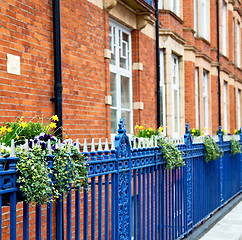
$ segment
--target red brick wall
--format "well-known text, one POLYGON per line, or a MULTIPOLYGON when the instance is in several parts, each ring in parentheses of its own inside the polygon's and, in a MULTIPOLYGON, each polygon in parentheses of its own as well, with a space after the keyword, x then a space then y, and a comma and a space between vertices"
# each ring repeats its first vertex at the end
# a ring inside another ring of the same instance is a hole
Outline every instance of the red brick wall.
POLYGON ((157 128, 156 121, 157 110, 156 103, 156 68, 155 41, 145 35, 139 31, 136 30, 132 32, 132 44, 133 62, 139 62, 143 63, 143 71, 135 70, 133 72, 133 102, 144 102, 144 110, 134 110, 134 126, 136 123, 140 124, 146 124, 147 127, 157 128))
POLYGON ((196 126, 196 112, 195 93, 195 66, 194 62, 186 61, 184 62, 185 76, 185 123, 189 123, 191 128, 195 128, 196 126))
POLYGON ((4 1, 0 0, 0 7, 1 30, 0 39, 0 100, 1 104, 0 117, 0 122, 13 120, 17 117, 24 116, 30 118, 38 114, 43 114, 47 117, 51 116, 54 111, 53 105, 49 100, 53 95, 53 46, 52 41, 53 37, 52 18, 52 6, 47 2, 38 0, 34 1, 4 1), (7 73, 7 53, 13 54, 21 57, 21 74, 20 76, 7 73))

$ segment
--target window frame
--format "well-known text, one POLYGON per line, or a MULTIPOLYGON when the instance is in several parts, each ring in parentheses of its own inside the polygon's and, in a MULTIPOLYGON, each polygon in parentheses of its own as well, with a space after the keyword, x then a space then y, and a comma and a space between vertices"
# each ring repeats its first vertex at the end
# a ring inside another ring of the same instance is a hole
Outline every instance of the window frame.
POLYGON ((204 133, 207 134, 208 132, 209 124, 209 120, 208 103, 208 74, 209 74, 207 70, 203 69, 203 97, 204 113, 204 127, 205 129, 204 133))
MULTIPOLYGON (((116 110, 116 118, 117 124, 118 124, 122 114, 122 111, 126 111, 130 112, 130 133, 127 128, 127 133, 133 134, 133 90, 132 85, 133 87, 132 80, 132 53, 131 30, 121 24, 110 18, 109 21, 109 26, 114 27, 115 27, 115 38, 116 48, 114 53, 116 57, 115 58, 115 64, 111 64, 111 60, 109 65, 110 69, 110 75, 112 73, 116 75, 115 84, 116 82, 116 106, 110 105, 110 109, 116 110), (128 35, 128 38, 129 42, 127 48, 128 46, 128 69, 127 69, 120 67, 120 48, 122 51, 122 46, 120 46, 121 41, 120 36, 120 30, 122 34, 123 32, 128 35), (121 76, 129 78, 129 100, 130 108, 123 108, 121 98, 122 100, 121 85, 121 76)), ((112 132, 112 127, 111 129, 111 136, 113 137, 118 132, 112 132)), ((110 90, 111 92, 111 87, 110 90)))
POLYGON ((165 66, 164 49, 161 49, 160 52, 160 94, 162 98, 162 102, 163 116, 161 116, 163 124, 163 134, 166 135, 166 93, 165 76, 165 66), (161 92, 161 88, 162 86, 162 90, 161 92))
POLYGON ((224 130, 228 130, 228 123, 227 119, 228 115, 227 116, 228 112, 228 108, 227 97, 227 83, 228 82, 224 81, 223 90, 223 106, 224 110, 223 108, 224 112, 224 124, 223 128, 224 130))
POLYGON ((224 0, 223 2, 222 0, 222 54, 225 56, 227 56, 227 5, 224 0))
POLYGON ((240 54, 241 56, 240 49, 240 24, 237 20, 237 49, 236 47, 237 53, 237 67, 240 68, 240 63, 241 65, 240 60, 240 54))
POLYGON ((196 128, 200 129, 199 128, 199 70, 197 66, 195 69, 195 99, 196 115, 196 128))
POLYGON ((172 56, 172 62, 171 66, 172 70, 172 137, 175 138, 179 138, 180 136, 180 97, 179 87, 180 85, 179 80, 180 82, 179 71, 179 56, 173 53, 172 56), (176 90, 177 91, 176 94, 177 94, 176 98, 177 102, 177 131, 175 129, 175 123, 176 125, 175 118, 175 104, 176 104, 174 101, 175 94, 174 96, 176 90), (177 63, 176 66, 176 67, 174 65, 174 60, 175 58, 177 63), (174 77, 176 77, 175 83, 174 85, 174 77), (177 68, 175 70, 174 72, 174 68, 177 68), (175 75, 174 73, 175 72, 175 75))

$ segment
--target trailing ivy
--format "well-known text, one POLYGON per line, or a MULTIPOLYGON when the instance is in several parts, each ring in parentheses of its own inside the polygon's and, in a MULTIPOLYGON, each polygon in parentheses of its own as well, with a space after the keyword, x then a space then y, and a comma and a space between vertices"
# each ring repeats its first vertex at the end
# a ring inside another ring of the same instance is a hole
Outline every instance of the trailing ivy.
POLYGON ((166 161, 166 168, 168 169, 172 169, 176 167, 179 168, 182 166, 186 165, 185 164, 184 160, 182 158, 182 152, 178 150, 177 146, 172 143, 166 141, 164 138, 161 137, 157 139, 158 141, 158 145, 161 146, 162 154, 163 152, 163 157, 166 161))
POLYGON ((52 170, 48 168, 46 160, 47 152, 42 150, 40 147, 34 147, 27 155, 27 152, 19 149, 17 155, 19 159, 16 166, 19 171, 19 177, 17 181, 20 185, 20 191, 22 191, 25 197, 27 202, 30 202, 34 204, 43 204, 51 201, 50 195, 52 195, 51 180, 49 176, 52 170))
POLYGON ((19 160, 16 165, 17 169, 20 173, 17 181, 20 185, 20 191, 22 191, 25 197, 26 201, 35 204, 44 204, 55 200, 68 191, 71 185, 75 188, 85 186, 87 185, 87 166, 84 160, 84 156, 78 152, 76 148, 72 146, 62 146, 59 148, 54 149, 52 162, 53 167, 50 168, 47 161, 49 156, 48 152, 40 146, 38 147, 33 147, 28 153, 22 148, 18 148, 17 153, 19 160))
POLYGON ((206 137, 204 141, 205 149, 205 156, 206 162, 210 162, 209 161, 218 159, 219 157, 223 155, 223 151, 222 150, 215 141, 215 140, 209 137, 206 137))
POLYGON ((241 147, 239 141, 232 138, 231 140, 230 138, 231 150, 231 155, 233 155, 241 153, 241 147))

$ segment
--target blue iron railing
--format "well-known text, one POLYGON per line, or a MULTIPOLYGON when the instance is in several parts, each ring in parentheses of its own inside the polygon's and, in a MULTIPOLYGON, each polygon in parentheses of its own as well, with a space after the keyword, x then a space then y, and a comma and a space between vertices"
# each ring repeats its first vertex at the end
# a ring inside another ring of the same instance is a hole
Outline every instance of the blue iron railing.
MULTIPOLYGON (((217 160, 205 163, 205 151, 203 143, 193 143, 188 124, 184 138, 185 143, 177 146, 183 154, 186 165, 179 169, 167 170, 160 147, 131 148, 122 119, 119 124, 118 134, 115 138, 114 146, 109 150, 107 143, 103 151, 100 143, 97 152, 93 145, 90 153, 85 147, 84 154, 89 165, 89 189, 71 189, 63 200, 56 203, 34 207, 24 202, 18 202, 17 197, 18 189, 16 185, 16 164, 17 158, 12 156, 7 159, 0 158, 0 239, 11 239, 22 238, 26 240, 31 236, 35 235, 35 239, 55 239, 60 240, 64 237, 68 240, 73 238, 77 240, 82 239, 86 240, 91 239, 113 239, 148 239, 152 240, 165 239, 179 239, 186 235, 235 196, 241 193, 242 179, 241 170, 242 166, 241 153, 230 157, 230 141, 223 141, 223 137, 220 133, 218 144, 224 149, 224 155, 217 160), (3 204, 6 194, 10 195, 10 204, 3 204), (3 164, 7 161, 11 162, 8 170, 3 170, 3 164)), ((242 137, 240 133, 240 143, 242 143, 242 137)))

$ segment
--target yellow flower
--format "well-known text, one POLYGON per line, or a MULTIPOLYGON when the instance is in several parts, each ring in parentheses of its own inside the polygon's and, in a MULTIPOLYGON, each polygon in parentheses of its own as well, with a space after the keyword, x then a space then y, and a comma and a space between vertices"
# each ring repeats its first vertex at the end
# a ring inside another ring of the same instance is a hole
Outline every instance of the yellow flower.
POLYGON ((235 133, 238 131, 235 129, 234 132, 235 133))
POLYGON ((6 130, 6 126, 1 126, 0 129, 0 133, 4 133, 6 130))
POLYGON ((143 126, 139 126, 139 130, 142 130, 143 128, 143 126))
POLYGON ((27 123, 25 122, 21 122, 19 125, 19 126, 25 128, 23 127, 27 127, 27 123))
POLYGON ((50 128, 56 128, 57 127, 56 123, 52 122, 51 121, 50 128))
POLYGON ((135 129, 139 128, 139 125, 136 124, 135 127, 135 129))
POLYGON ((195 128, 193 128, 191 132, 194 133, 195 132, 195 128))
POLYGON ((17 141, 19 138, 18 134, 16 137, 17 141))
POLYGON ((7 130, 7 132, 12 132, 12 128, 10 126, 7 130))
POLYGON ((23 121, 23 117, 21 117, 20 119, 21 123, 23 121))
POLYGON ((204 136, 204 134, 201 135, 204 136))
POLYGON ((147 132, 148 136, 150 133, 148 130, 147 132))
POLYGON ((222 129, 221 131, 223 132, 225 130, 222 129))
POLYGON ((153 130, 150 126, 148 129, 149 131, 153 131, 153 130))
POLYGON ((66 135, 65 138, 68 139, 68 135, 66 135))
POLYGON ((163 132, 163 127, 160 126, 159 128, 159 132, 163 132))
POLYGON ((55 116, 52 116, 52 120, 57 121, 58 123, 59 119, 57 115, 53 115, 55 116))
POLYGON ((206 127, 204 127, 204 130, 206 130, 206 127))

